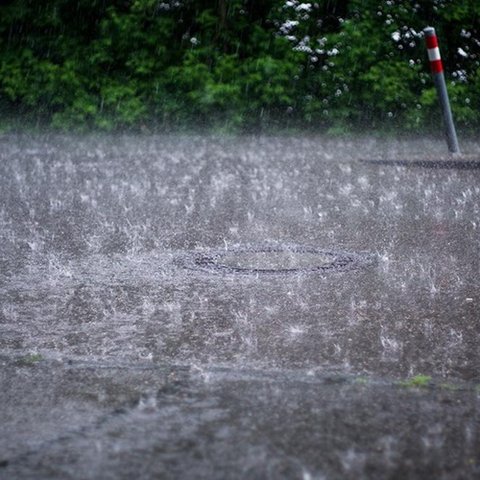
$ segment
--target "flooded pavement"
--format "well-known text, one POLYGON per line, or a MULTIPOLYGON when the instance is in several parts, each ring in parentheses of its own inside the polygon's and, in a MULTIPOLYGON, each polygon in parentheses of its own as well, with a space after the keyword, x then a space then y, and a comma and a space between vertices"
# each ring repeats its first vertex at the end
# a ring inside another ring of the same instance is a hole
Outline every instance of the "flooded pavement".
POLYGON ((348 142, 317 137, 303 138, 248 137, 227 139, 193 136, 109 137, 27 136, 0 136, 0 413, 3 420, 0 438, 0 478, 250 478, 351 479, 418 478, 453 479, 480 477, 480 261, 480 172, 474 159, 480 144, 467 144, 469 168, 456 162, 426 169, 417 156, 443 157, 443 144, 418 140, 407 142, 359 138, 348 142))

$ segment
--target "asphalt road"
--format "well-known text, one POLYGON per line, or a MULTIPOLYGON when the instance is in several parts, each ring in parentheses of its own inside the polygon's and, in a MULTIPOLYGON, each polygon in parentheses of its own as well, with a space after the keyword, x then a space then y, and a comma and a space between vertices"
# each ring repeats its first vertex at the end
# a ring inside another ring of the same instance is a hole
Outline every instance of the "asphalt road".
POLYGON ((462 146, 472 155, 445 163, 443 143, 426 140, 399 140, 253 137, 219 138, 192 136, 40 136, 3 135, 0 146, 0 479, 216 478, 383 479, 388 478, 459 479, 480 477, 480 260, 480 169, 480 145, 472 142, 462 146))

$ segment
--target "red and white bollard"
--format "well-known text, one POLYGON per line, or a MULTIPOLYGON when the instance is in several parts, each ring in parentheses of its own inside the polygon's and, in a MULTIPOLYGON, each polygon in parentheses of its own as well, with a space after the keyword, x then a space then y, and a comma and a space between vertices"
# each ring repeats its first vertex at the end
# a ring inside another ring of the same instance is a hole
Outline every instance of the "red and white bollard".
POLYGON ((432 75, 439 99, 445 125, 448 148, 451 153, 459 154, 460 152, 452 114, 443 71, 443 66, 438 45, 438 40, 434 28, 428 26, 424 31, 432 75))

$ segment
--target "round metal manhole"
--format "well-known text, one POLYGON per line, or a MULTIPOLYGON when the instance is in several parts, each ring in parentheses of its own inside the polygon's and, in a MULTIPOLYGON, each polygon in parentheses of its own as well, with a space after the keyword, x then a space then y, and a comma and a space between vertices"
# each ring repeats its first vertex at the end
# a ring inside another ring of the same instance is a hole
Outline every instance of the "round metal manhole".
POLYGON ((323 272, 351 270, 372 263, 372 255, 319 249, 315 247, 292 245, 277 246, 267 245, 249 245, 241 247, 233 247, 224 249, 193 252, 180 257, 180 265, 184 268, 216 273, 270 274, 282 274, 323 272))
POLYGON ((385 166, 416 167, 434 169, 448 169, 469 170, 480 169, 480 155, 476 154, 470 155, 461 154, 459 155, 451 155, 447 156, 431 155, 416 156, 410 155, 409 158, 363 158, 359 159, 360 162, 374 165, 385 166))

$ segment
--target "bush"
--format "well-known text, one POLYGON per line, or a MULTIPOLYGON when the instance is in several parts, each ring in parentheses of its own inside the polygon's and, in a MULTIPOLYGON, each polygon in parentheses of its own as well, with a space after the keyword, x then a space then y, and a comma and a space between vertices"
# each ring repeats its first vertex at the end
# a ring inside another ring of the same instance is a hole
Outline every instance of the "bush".
POLYGON ((128 0, 121 2, 49 0, 12 0, 0 6, 0 105, 4 118, 16 116, 35 124, 42 123, 61 129, 137 129, 146 126, 219 128, 238 131, 297 126, 341 131, 358 126, 373 128, 398 127, 414 130, 437 121, 438 109, 421 32, 427 24, 435 24, 440 38, 454 114, 458 125, 473 128, 479 124, 480 90, 480 37, 479 32, 480 4, 471 0, 438 0, 408 5, 397 0, 365 0, 302 2, 298 0, 219 0, 215 3, 204 0, 128 0))

